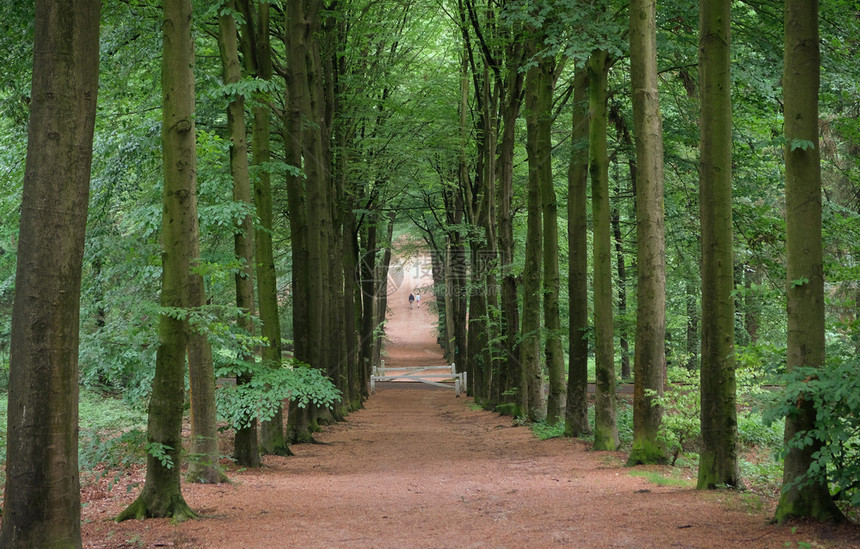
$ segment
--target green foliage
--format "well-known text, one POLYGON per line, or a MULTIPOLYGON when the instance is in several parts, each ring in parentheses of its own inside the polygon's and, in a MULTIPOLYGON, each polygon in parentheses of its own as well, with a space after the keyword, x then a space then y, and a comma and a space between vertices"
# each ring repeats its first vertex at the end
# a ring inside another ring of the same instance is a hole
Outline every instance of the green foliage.
POLYGON ((860 506, 860 378, 857 374, 860 363, 856 355, 846 356, 835 355, 831 357, 825 366, 820 368, 805 367, 796 369, 785 376, 785 390, 766 417, 771 420, 791 416, 796 413, 799 401, 813 401, 816 411, 815 427, 811 430, 798 432, 786 445, 786 449, 792 448, 801 449, 809 447, 816 441, 822 442, 822 448, 813 453, 812 462, 806 473, 792 482, 802 486, 814 482, 827 482, 831 484, 840 498, 847 500, 854 506, 860 506))
MULTIPOLYGON (((616 403, 616 421, 618 429, 619 440, 623 446, 628 446, 632 443, 633 437, 633 407, 627 401, 619 399, 616 403)), ((587 412, 589 425, 595 426, 595 414, 594 407, 590 405, 587 412)), ((590 434, 585 440, 592 440, 590 434)))
POLYGON ((737 381, 739 389, 746 392, 754 391, 763 384, 776 382, 779 375, 785 371, 786 363, 786 349, 784 345, 776 345, 765 343, 758 343, 750 345, 736 345, 735 350, 735 359, 737 370, 737 381))
POLYGON ((741 476, 750 488, 771 497, 778 495, 783 478, 783 462, 778 452, 762 452, 758 460, 749 461, 745 459, 739 460, 739 465, 741 476))
POLYGON ((289 358, 279 368, 273 368, 260 362, 236 360, 216 368, 216 375, 220 377, 230 377, 238 375, 250 375, 250 381, 239 384, 222 384, 216 392, 216 401, 219 413, 233 428, 242 428, 247 426, 255 419, 262 421, 271 419, 286 399, 294 400, 300 408, 312 405, 319 407, 332 408, 341 396, 340 392, 322 371, 289 358))
POLYGON ((672 463, 676 461, 681 455, 697 451, 701 441, 700 417, 701 413, 700 390, 699 379, 696 374, 680 368, 675 368, 670 371, 669 377, 670 381, 663 395, 658 397, 655 392, 646 390, 646 394, 651 394, 654 403, 663 407, 664 411, 662 423, 658 432, 658 438, 666 447, 669 453, 673 456, 672 463))
POLYGON ((633 439, 633 407, 629 403, 617 401, 616 416, 616 420, 618 429, 619 439, 622 444, 631 444, 633 439))
POLYGON ((738 412, 738 439, 740 444, 748 446, 757 446, 780 449, 782 446, 784 427, 784 421, 778 421, 768 422, 760 412, 752 411, 738 412))
POLYGON ((79 405, 79 422, 80 426, 79 445, 79 462, 82 470, 95 470, 102 466, 105 470, 123 467, 138 462, 143 456, 139 451, 145 438, 146 414, 144 410, 130 406, 123 400, 107 397, 102 394, 84 390, 80 392, 79 405))
POLYGON ((171 446, 156 442, 150 442, 146 444, 146 453, 159 461, 164 468, 171 469, 173 466, 173 460, 169 453, 174 449, 171 446))
POLYGON ((540 440, 545 440, 564 436, 564 421, 551 425, 550 425, 545 422, 540 422, 531 424, 531 428, 536 437, 540 440))
POLYGON ((689 478, 685 478, 674 476, 670 476, 654 471, 644 471, 634 470, 629 473, 631 476, 643 478, 652 483, 658 486, 674 486, 686 488, 691 488, 695 486, 695 481, 689 478))

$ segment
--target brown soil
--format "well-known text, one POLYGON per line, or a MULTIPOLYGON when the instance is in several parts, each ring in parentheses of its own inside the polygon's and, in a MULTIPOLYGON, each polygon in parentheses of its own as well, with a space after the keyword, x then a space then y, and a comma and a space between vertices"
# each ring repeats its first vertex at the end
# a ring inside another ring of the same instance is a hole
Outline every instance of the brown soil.
MULTIPOLYGON (((185 498, 202 518, 175 525, 163 520, 129 521, 117 524, 109 520, 135 498, 137 491, 89 489, 85 494, 83 545, 89 548, 148 547, 214 548, 331 547, 367 548, 440 547, 506 548, 543 547, 860 547, 860 533, 855 526, 834 527, 803 523, 791 526, 770 526, 771 505, 743 492, 696 492, 693 479, 682 485, 658 486, 635 474, 650 472, 675 477, 671 468, 651 467, 624 468, 625 454, 589 451, 587 442, 568 439, 536 440, 528 428, 514 425, 511 418, 472 408, 470 398, 456 398, 453 390, 416 383, 378 383, 376 394, 346 421, 326 428, 316 436, 320 444, 294 446, 295 457, 266 457, 263 469, 229 471, 233 484, 183 486, 185 498)), ((422 290, 421 309, 408 310, 407 296, 420 277, 404 277, 389 303, 387 366, 443 364, 433 330, 429 290, 422 290)), ((144 479, 142 472, 120 484, 144 479)))

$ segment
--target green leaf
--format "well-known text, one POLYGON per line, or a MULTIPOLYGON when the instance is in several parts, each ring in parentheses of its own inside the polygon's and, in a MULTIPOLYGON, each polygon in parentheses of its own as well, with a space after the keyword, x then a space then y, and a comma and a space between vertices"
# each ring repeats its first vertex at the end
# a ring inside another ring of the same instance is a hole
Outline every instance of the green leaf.
POLYGON ((810 149, 814 149, 816 144, 809 140, 795 139, 791 139, 790 144, 790 150, 793 151, 797 149, 805 150, 810 149))
POLYGON ((802 278, 796 279, 791 281, 791 287, 794 288, 803 286, 805 284, 809 283, 809 279, 804 277, 802 278))

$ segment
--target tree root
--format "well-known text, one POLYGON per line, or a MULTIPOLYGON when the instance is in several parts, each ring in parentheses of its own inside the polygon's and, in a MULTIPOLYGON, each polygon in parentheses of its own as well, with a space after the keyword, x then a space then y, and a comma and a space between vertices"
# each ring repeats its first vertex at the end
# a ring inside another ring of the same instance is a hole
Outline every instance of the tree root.
POLYGON ((139 497, 115 518, 116 523, 131 519, 141 520, 149 518, 169 518, 174 524, 190 519, 195 519, 199 516, 188 506, 181 494, 175 494, 166 498, 146 497, 146 490, 139 497))

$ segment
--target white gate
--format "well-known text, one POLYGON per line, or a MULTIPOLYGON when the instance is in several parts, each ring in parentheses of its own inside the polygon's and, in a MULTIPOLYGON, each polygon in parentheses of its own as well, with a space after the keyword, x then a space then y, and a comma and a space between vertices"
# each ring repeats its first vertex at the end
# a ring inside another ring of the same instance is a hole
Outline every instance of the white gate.
POLYGON ((466 386, 466 372, 456 373, 455 364, 436 366, 408 367, 400 367, 386 368, 383 360, 380 365, 373 367, 373 372, 370 378, 370 391, 372 395, 375 391, 375 382, 380 381, 416 381, 432 385, 448 388, 452 388, 451 382, 458 398, 466 386), (438 370, 444 370, 444 373, 439 373, 438 370), (438 373, 430 373, 434 370, 438 373))

